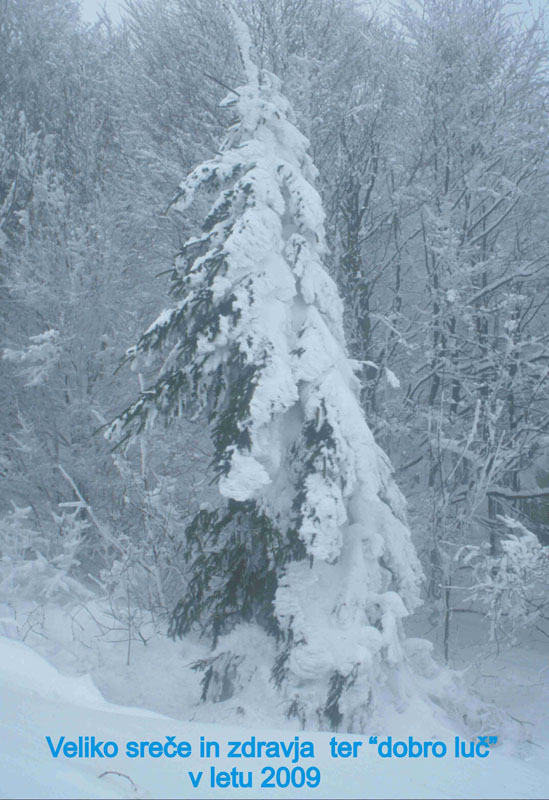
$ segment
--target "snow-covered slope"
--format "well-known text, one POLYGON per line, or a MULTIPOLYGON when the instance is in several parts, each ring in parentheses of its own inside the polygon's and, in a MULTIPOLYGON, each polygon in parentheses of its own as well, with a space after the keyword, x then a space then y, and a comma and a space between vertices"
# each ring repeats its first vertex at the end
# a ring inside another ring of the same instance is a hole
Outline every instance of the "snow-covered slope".
MULTIPOLYGON (((485 759, 457 760, 451 755, 443 759, 381 759, 366 738, 358 750, 363 752, 357 759, 330 758, 330 733, 302 733, 299 739, 313 741, 316 758, 300 760, 302 767, 317 766, 322 773, 319 788, 260 789, 264 765, 292 767, 291 759, 229 759, 224 756, 226 741, 243 741, 255 735, 257 740, 293 740, 294 732, 250 729, 180 722, 151 712, 107 703, 89 678, 69 678, 62 675, 23 643, 0 637, 0 796, 4 798, 125 798, 280 797, 339 798, 491 797, 546 798, 547 776, 533 764, 510 756, 505 747, 498 748, 485 759), (129 758, 124 755, 109 759, 52 758, 46 736, 56 745, 60 737, 77 741, 79 736, 95 736, 97 740, 117 742, 123 752, 127 741, 165 741, 167 736, 190 742, 194 753, 188 758, 129 758), (253 788, 210 788, 210 768, 213 763, 217 771, 236 769, 253 772, 253 788), (221 758, 203 760, 198 756, 200 737, 220 742, 221 758), (199 786, 194 789, 188 773, 204 772, 199 786), (106 771, 122 773, 101 776, 106 771)), ((402 725, 388 732, 402 739, 406 731, 402 725)), ((407 732, 420 739, 422 722, 418 719, 416 728, 407 732)), ((350 741, 362 741, 359 737, 342 736, 350 741)))

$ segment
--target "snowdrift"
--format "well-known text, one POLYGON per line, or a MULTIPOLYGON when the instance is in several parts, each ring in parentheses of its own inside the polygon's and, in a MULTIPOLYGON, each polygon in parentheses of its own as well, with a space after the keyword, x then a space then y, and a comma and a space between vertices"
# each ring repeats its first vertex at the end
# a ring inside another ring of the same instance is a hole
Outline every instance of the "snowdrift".
MULTIPOLYGON (((299 739, 313 742, 315 758, 298 761, 304 769, 312 765, 320 769, 321 779, 318 788, 261 788, 264 766, 293 768, 292 759, 227 759, 227 741, 264 740, 289 742, 295 738, 295 732, 206 725, 172 719, 148 711, 107 703, 88 676, 79 678, 63 676, 34 651, 17 641, 0 637, 0 797, 5 798, 197 798, 213 797, 386 798, 542 798, 546 796, 546 775, 533 764, 511 756, 506 746, 498 748, 485 759, 457 760, 450 755, 443 759, 381 759, 367 737, 337 736, 350 742, 364 742, 356 748, 359 758, 330 757, 330 733, 299 733, 299 739), (53 757, 46 736, 56 745, 63 735, 66 741, 95 736, 97 741, 116 741, 122 754, 112 758, 53 757), (129 758, 124 754, 127 741, 165 741, 167 736, 192 743, 192 755, 187 758, 129 758), (217 773, 234 770, 253 773, 253 788, 215 787, 210 786, 212 765, 217 773), (221 743, 220 758, 199 758, 200 738, 221 743), (196 789, 192 786, 190 772, 196 781, 199 772, 204 773, 196 789)), ((387 733, 403 739, 406 733, 424 739, 421 720, 407 714, 387 733)))

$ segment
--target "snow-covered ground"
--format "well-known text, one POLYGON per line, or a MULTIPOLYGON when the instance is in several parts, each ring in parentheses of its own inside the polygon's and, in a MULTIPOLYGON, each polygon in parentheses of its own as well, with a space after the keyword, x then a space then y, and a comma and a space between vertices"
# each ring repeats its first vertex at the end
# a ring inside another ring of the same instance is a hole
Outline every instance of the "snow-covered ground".
MULTIPOLYGON (((362 741, 357 759, 330 757, 330 733, 299 733, 300 741, 313 741, 315 758, 302 758, 297 766, 320 768, 320 786, 286 789, 261 787, 263 767, 295 766, 290 759, 227 759, 227 741, 261 740, 291 742, 298 733, 295 729, 274 729, 247 714, 242 727, 189 721, 186 695, 192 694, 197 688, 180 686, 190 670, 182 670, 184 646, 156 636, 133 653, 134 663, 127 666, 120 661, 127 656, 124 645, 111 643, 111 657, 95 665, 94 676, 108 698, 147 705, 169 712, 170 716, 107 702, 89 675, 75 675, 77 649, 43 637, 41 649, 65 667, 61 672, 25 643, 0 637, 0 796, 6 798, 92 797, 193 798, 210 797, 413 798, 417 797, 504 798, 547 798, 546 740, 541 721, 548 693, 537 668, 542 669, 542 652, 534 653, 528 678, 529 658, 522 649, 512 672, 512 657, 505 662, 490 661, 484 672, 506 677, 511 686, 493 682, 495 699, 505 703, 513 693, 518 694, 517 707, 531 716, 532 744, 503 743, 484 759, 456 760, 451 752, 443 759, 381 759, 368 739, 338 734, 337 740, 362 741), (191 743, 193 753, 187 758, 130 758, 122 754, 112 759, 52 757, 46 735, 55 748, 60 739, 78 741, 79 736, 95 736, 97 741, 115 741, 123 754, 128 741, 166 741, 168 736, 191 743), (252 788, 211 787, 211 765, 217 772, 233 770, 253 773, 252 788), (220 743, 220 758, 199 758, 200 737, 220 743), (204 773, 197 788, 192 787, 190 775, 204 773)), ((428 739, 429 731, 411 710, 389 721, 386 733, 398 738, 428 739)), ((450 746, 454 732, 446 726, 444 739, 450 746)), ((41 638, 36 634, 28 634, 33 643, 41 638)))

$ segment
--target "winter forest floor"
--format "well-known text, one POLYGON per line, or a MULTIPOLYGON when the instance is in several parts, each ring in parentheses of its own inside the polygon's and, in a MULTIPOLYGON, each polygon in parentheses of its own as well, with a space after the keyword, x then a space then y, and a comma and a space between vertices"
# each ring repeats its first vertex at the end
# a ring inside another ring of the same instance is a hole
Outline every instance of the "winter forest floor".
MULTIPOLYGON (((520 724, 524 738, 524 751, 535 760, 536 748, 542 764, 549 746, 549 719, 546 712, 549 695, 549 641, 541 634, 527 633, 513 645, 489 643, 486 625, 478 615, 470 614, 454 615, 452 640, 449 656, 449 663, 453 668, 462 672, 466 685, 520 724)), ((408 628, 415 635, 433 640, 438 651, 442 651, 442 644, 428 624, 419 617, 408 628)))
MULTIPOLYGON (((122 755, 110 760, 52 759, 44 738, 74 740, 80 735, 95 735, 97 739, 121 742, 140 739, 165 741, 168 735, 191 742, 196 753, 200 736, 222 742, 247 738, 290 741, 299 732, 260 696, 247 698, 246 709, 235 710, 229 702, 196 706, 201 676, 184 667, 204 653, 202 646, 184 641, 175 642, 142 626, 143 641, 131 641, 128 660, 128 638, 120 631, 107 630, 109 615, 91 604, 70 612, 54 606, 14 611, 4 605, 1 615, 0 662, 0 744, 1 750, 0 797, 140 797, 334 797, 357 798, 397 797, 478 798, 501 797, 544 798, 548 779, 549 721, 546 714, 548 696, 546 643, 532 638, 511 648, 489 649, 479 619, 462 614, 454 626, 453 665, 462 670, 468 684, 520 723, 523 741, 506 740, 491 753, 488 760, 380 759, 364 738, 364 759, 335 761, 328 756, 331 733, 300 733, 300 737, 315 743, 315 760, 299 762, 320 767, 322 776, 319 788, 260 789, 261 769, 269 763, 276 767, 287 762, 255 760, 232 762, 222 757, 214 762, 217 769, 253 769, 253 788, 210 788, 210 759, 129 759, 122 755), (204 777, 196 790, 190 785, 188 773, 204 770, 204 777)), ((409 734, 420 740, 432 737, 427 724, 410 710, 391 719, 384 734, 405 740, 409 734)), ((427 635, 429 624, 418 617, 410 627, 413 635, 427 635)), ((450 745, 455 731, 443 726, 442 739, 450 745)))

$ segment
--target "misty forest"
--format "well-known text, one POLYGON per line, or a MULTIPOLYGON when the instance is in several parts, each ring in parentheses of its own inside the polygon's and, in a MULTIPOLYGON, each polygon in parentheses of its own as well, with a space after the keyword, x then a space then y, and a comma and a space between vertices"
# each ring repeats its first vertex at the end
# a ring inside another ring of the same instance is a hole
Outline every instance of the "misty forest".
POLYGON ((391 7, 337 0, 127 0, 121 23, 83 23, 76 0, 0 0, 0 635, 29 645, 63 673, 90 676, 108 701, 150 709, 182 720, 356 733, 381 732, 392 716, 446 720, 472 734, 507 731, 520 748, 549 740, 542 713, 549 691, 549 55, 543 19, 502 0, 404 0, 391 7))

